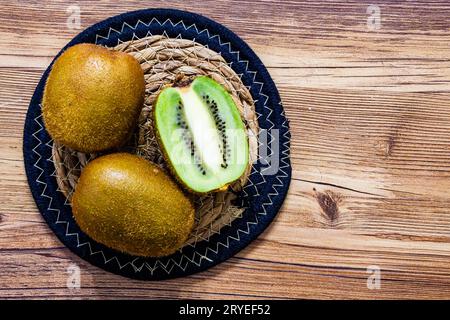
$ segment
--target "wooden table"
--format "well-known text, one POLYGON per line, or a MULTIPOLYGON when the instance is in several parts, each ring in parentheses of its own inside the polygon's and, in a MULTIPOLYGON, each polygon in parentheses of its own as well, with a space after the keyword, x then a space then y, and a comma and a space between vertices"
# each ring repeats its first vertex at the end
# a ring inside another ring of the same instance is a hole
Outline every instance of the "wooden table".
MULTIPOLYGON (((10 1, 0 0, 0 297, 9 298, 373 298, 450 298, 450 4, 446 0, 425 2, 375 1, 230 1, 173 1, 170 6, 203 14, 229 27, 245 40, 262 59, 278 86, 291 127, 293 177, 288 197, 276 220, 259 238, 235 257, 207 271, 180 279, 158 282, 133 281, 103 271, 76 257, 58 241, 41 217, 30 194, 24 171, 22 152, 23 125, 30 98, 38 81, 54 55, 80 30, 67 28, 66 22, 73 9, 73 2, 10 1), (67 289, 68 266, 75 263, 81 267, 81 289, 67 289), (381 279, 379 290, 370 282, 377 273, 379 267, 381 279), (378 6, 367 8, 373 2, 378 6)), ((158 1, 123 1, 112 2, 79 1, 82 28, 121 12, 158 5, 158 1)))

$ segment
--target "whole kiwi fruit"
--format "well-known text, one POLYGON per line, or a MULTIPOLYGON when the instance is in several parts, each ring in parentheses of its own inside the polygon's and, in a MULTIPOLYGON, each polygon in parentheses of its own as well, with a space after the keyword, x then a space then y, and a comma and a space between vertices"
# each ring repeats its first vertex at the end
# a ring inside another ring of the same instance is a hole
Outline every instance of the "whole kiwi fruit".
POLYGON ((134 57, 126 53, 112 50, 97 45, 84 43, 72 46, 62 53, 55 61, 50 72, 45 86, 42 104, 42 110, 45 127, 53 139, 73 149, 83 152, 97 152, 122 146, 131 135, 144 102, 145 84, 144 75, 139 63, 134 57))
POLYGON ((173 180, 168 177, 159 167, 138 156, 126 153, 114 153, 97 158, 87 164, 83 170, 72 198, 72 209, 75 220, 81 229, 94 240, 109 247, 128 254, 147 257, 158 257, 172 254, 184 244, 192 230, 194 222, 194 208, 191 202, 173 180))

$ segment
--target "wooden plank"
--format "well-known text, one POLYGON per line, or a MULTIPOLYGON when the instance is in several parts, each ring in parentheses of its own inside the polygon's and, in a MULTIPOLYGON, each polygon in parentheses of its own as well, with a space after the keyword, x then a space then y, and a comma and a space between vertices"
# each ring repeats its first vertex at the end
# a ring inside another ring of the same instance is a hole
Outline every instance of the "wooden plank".
MULTIPOLYGON (((154 283, 134 281, 104 272, 76 257, 57 240, 39 214, 29 191, 23 167, 22 150, 23 123, 30 98, 40 77, 54 55, 79 31, 66 29, 68 2, 0 2, 0 191, 0 297, 15 298, 298 298, 450 298, 450 161, 450 46, 450 6, 445 0, 427 3, 380 1, 382 29, 369 31, 366 25, 368 1, 333 2, 267 1, 213 1, 207 3, 175 1, 173 7, 202 13, 228 26, 247 41, 267 65, 279 89, 291 125, 293 178, 288 197, 277 219, 254 243, 230 260, 210 270, 189 277, 154 283), (73 263, 81 266, 82 290, 69 290, 66 285, 67 267, 73 263), (382 277, 380 290, 367 290, 367 267, 371 265, 380 266, 382 277)), ((84 1, 80 4, 83 28, 114 14, 141 7, 136 0, 123 3, 84 1)))

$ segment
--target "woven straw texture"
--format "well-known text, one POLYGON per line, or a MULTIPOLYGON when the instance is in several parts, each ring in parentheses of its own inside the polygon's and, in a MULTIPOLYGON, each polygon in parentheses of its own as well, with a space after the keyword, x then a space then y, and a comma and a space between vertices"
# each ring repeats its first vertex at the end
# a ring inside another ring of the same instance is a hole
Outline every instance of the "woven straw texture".
MULTIPOLYGON (((251 94, 241 81, 239 76, 231 69, 221 55, 194 41, 176 38, 170 38, 160 35, 155 35, 136 40, 127 41, 119 44, 114 49, 126 52, 132 55, 139 61, 144 72, 146 83, 146 96, 145 103, 140 115, 138 127, 130 142, 123 149, 115 151, 126 151, 137 154, 155 163, 165 170, 168 171, 154 134, 151 114, 152 106, 161 90, 166 86, 174 83, 176 79, 201 75, 208 75, 224 86, 232 96, 246 124, 250 146, 249 150, 250 162, 245 174, 226 191, 202 196, 190 195, 195 204, 196 210, 196 216, 194 229, 185 245, 194 245, 199 241, 208 240, 211 235, 218 233, 223 226, 228 225, 236 218, 241 216, 244 209, 233 204, 237 193, 245 184, 251 171, 251 167, 258 157, 258 123, 251 94)), ((52 155, 55 166, 55 174, 59 189, 65 196, 69 204, 82 169, 87 163, 99 155, 80 153, 58 143, 54 141, 52 155)))

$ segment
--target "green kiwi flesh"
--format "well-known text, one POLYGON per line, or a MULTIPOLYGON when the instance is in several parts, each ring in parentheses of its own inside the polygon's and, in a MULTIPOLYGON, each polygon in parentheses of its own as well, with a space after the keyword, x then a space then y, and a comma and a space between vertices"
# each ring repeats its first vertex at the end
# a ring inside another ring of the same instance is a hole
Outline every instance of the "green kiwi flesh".
POLYGON ((191 81, 176 84, 163 90, 159 95, 153 110, 155 127, 159 143, 171 170, 185 188, 195 193, 206 193, 225 189, 228 185, 241 177, 248 166, 248 140, 245 127, 238 109, 231 96, 222 86, 212 79, 206 76, 200 76, 191 81))

